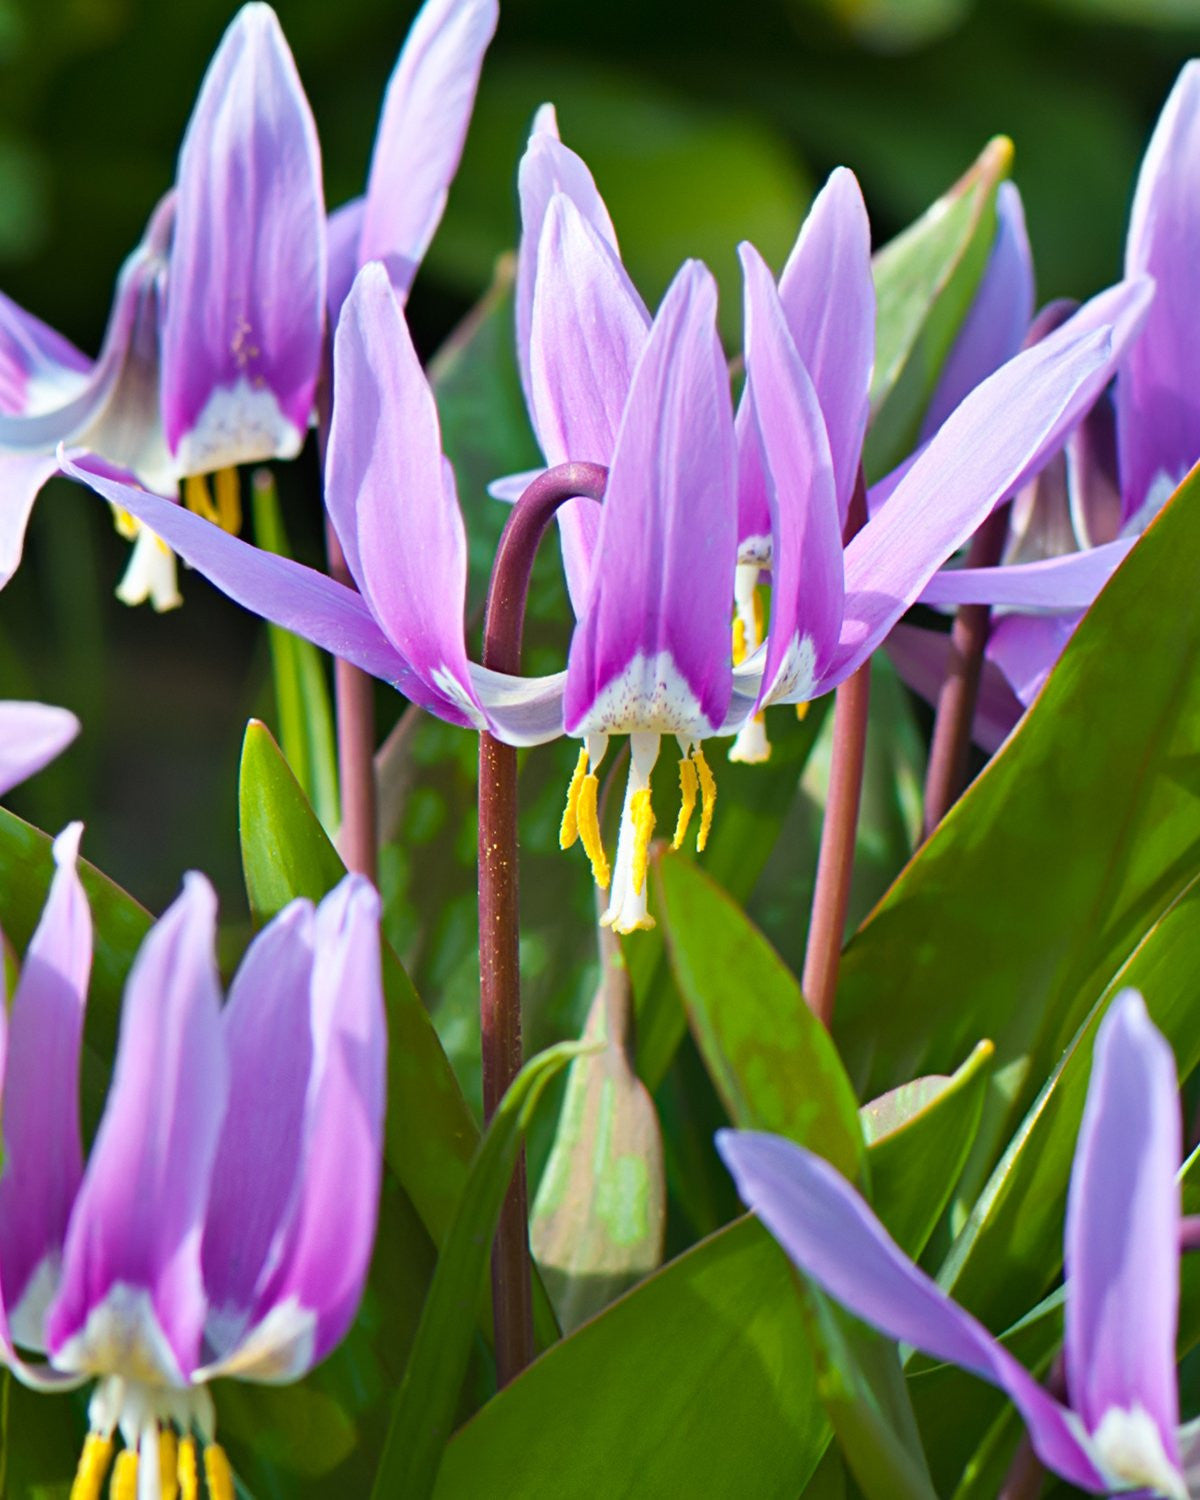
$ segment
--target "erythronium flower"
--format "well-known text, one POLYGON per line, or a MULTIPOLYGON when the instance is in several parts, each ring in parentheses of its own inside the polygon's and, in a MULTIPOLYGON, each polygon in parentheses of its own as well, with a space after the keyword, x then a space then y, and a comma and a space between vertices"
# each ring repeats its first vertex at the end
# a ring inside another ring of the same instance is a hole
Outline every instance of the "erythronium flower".
MULTIPOLYGON (((79 1122, 78 1069, 93 939, 87 901, 75 868, 81 826, 73 824, 55 843, 56 873, 42 918, 24 959, 8 1026, 2 1121, 5 1153, 0 1185, 0 1358, 27 1384, 47 1389, 95 1381, 88 1437, 72 1493, 76 1500, 97 1500, 119 1431, 127 1447, 116 1459, 113 1494, 151 1500, 172 1492, 195 1495, 196 1437, 205 1445, 204 1464, 213 1500, 233 1500, 229 1462, 214 1441, 214 1411, 206 1383, 223 1375, 272 1383, 297 1379, 341 1340, 356 1311, 373 1244, 380 1176, 385 1039, 378 936, 378 897, 361 877, 347 877, 318 907, 294 901, 250 944, 223 1008, 214 957, 216 897, 204 877, 188 875, 181 895, 146 937, 128 979, 110 1096, 85 1167, 79 1122), (44 1357, 36 1363, 17 1353, 17 1345, 44 1357)), ((4 1010, 0 1006, 0 1064, 4 1055, 4 1010)))
POLYGON ((32 702, 0 702, 0 797, 42 768, 57 756, 78 734, 80 726, 76 716, 65 709, 32 702))
POLYGON ((1052 1398, 978 1321, 952 1301, 904 1255, 853 1188, 826 1162, 784 1139, 764 1134, 721 1131, 717 1143, 747 1205, 754 1210, 798 1267, 847 1308, 892 1337, 971 1371, 1003 1389, 1018 1407, 1040 1460, 1061 1477, 1091 1493, 1140 1492, 1175 1500, 1189 1500, 1190 1433, 1180 1437, 1175 1352, 1179 1276, 1181 1131, 1176 1073, 1170 1047, 1148 1019, 1141 996, 1131 989, 1118 995, 1097 1033, 1093 1068, 1071 1176, 1065 1224, 1065 1406, 1052 1398))

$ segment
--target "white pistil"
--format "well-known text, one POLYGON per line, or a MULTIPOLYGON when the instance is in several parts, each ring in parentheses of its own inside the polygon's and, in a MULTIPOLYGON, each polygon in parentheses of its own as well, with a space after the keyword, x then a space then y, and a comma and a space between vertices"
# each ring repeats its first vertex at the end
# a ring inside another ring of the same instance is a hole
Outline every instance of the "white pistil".
POLYGON ((648 912, 645 867, 646 852, 653 827, 653 817, 649 810, 650 777, 659 751, 660 736, 656 733, 635 732, 630 735, 631 763, 622 812, 609 906, 600 919, 602 925, 611 926, 619 935, 655 926, 648 912))
POLYGON ((167 545, 138 522, 132 552, 125 572, 116 590, 116 597, 129 606, 149 601, 157 612, 164 612, 180 606, 183 602, 177 584, 175 555, 167 545))

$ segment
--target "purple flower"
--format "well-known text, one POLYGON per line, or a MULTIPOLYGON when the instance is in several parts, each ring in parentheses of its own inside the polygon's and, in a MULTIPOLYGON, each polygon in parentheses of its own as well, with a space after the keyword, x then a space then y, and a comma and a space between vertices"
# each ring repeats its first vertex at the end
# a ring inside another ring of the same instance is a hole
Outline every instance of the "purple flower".
POLYGON ((64 709, 33 702, 0 702, 0 797, 39 770, 60 754, 79 732, 80 726, 75 715, 64 709))
POLYGON ((97 1381, 90 1408, 91 1429, 73 1494, 97 1498, 118 1429, 127 1447, 116 1463, 127 1493, 157 1497, 163 1464, 194 1471, 194 1433, 205 1445, 211 1494, 233 1496, 227 1461, 214 1443, 214 1414, 206 1382, 219 1376, 274 1382, 296 1379, 331 1350, 353 1321, 374 1239, 380 1175, 386 1041, 380 972, 377 895, 363 879, 349 876, 318 907, 296 900, 251 942, 223 1008, 214 956, 216 897, 204 877, 188 875, 181 895, 146 937, 128 979, 113 1079, 103 1117, 85 1166, 79 1121, 78 1070, 93 937, 87 902, 75 868, 81 825, 72 825, 55 843, 57 870, 41 920, 24 959, 8 1026, 2 1121, 5 1153, 0 1185, 0 1357, 26 1383, 46 1389, 97 1381), (33 1363, 16 1346, 44 1357, 33 1363))
POLYGON ((971 1371, 1006 1391, 1021 1412, 1035 1450, 1048 1469, 1093 1494, 1135 1490, 1177 1500, 1187 1500, 1194 1435, 1186 1428, 1180 1436, 1175 1360, 1179 1273, 1181 1132, 1176 1072, 1169 1046, 1150 1021, 1139 993, 1129 990, 1118 995, 1097 1033, 1093 1069, 1070 1181, 1065 1227, 1065 1406, 1049 1396, 986 1329, 905 1257, 854 1189, 823 1160, 783 1139, 764 1134, 723 1131, 717 1143, 742 1195, 800 1269, 851 1311, 894 1338, 971 1371))

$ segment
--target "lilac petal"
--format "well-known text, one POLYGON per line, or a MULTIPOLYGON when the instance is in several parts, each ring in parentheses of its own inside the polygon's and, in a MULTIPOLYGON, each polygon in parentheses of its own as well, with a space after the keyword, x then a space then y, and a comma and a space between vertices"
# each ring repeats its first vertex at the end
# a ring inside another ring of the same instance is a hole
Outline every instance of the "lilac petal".
POLYGON ((178 173, 178 203, 163 331, 162 401, 167 442, 183 474, 205 473, 224 466, 298 454, 306 434, 319 367, 325 315, 325 220, 317 132, 292 57, 273 11, 264 3, 242 7, 209 65, 181 149, 178 173))
POLYGON ((61 1286, 47 1317, 47 1341, 54 1363, 64 1369, 108 1374, 118 1351, 125 1373, 182 1385, 197 1363, 206 1309, 200 1266, 200 1238, 227 1089, 227 1070, 220 1030, 220 993, 214 956, 216 897, 204 877, 186 876, 183 893, 156 924, 141 947, 127 983, 112 1085, 66 1235, 61 1286))
POLYGON ((999 669, 1021 703, 1026 706, 1032 703, 1078 625, 1081 615, 1026 616, 1014 614, 1004 616, 993 624, 986 650, 986 658, 999 669))
POLYGON ((335 331, 339 313, 359 268, 358 250, 366 201, 360 197, 350 201, 328 215, 326 226, 327 290, 327 313, 328 327, 335 331))
POLYGON ((760 1218, 798 1268, 853 1313, 891 1337, 968 1370, 1004 1390, 1021 1412, 1035 1450, 1047 1466, 1069 1481, 1096 1493, 1106 1489, 1068 1412, 1052 1399, 977 1320, 950 1300, 933 1281, 909 1261, 852 1187, 826 1162, 782 1138, 759 1133, 723 1130, 717 1133, 717 1146, 736 1182, 741 1198, 760 1218))
POLYGON ((843 605, 842 538, 834 469, 817 394, 789 333, 781 302, 768 268, 752 246, 740 246, 746 289, 746 345, 747 389, 764 450, 772 524, 772 587, 770 629, 762 684, 756 709, 771 700, 807 699, 838 638, 843 605))
POLYGON ((939 607, 970 603, 1001 605, 1017 608, 1076 612, 1088 608, 1136 543, 1136 538, 1127 538, 1066 556, 1047 558, 1035 562, 985 568, 947 568, 936 573, 919 596, 922 603, 939 607))
POLYGON ((611 464, 587 604, 570 645, 563 718, 568 733, 657 730, 701 737, 719 728, 730 698, 729 624, 736 558, 736 498, 732 415, 726 366, 716 331, 716 286, 708 271, 695 261, 684 264, 665 296, 636 369, 611 464))
POLYGON ((56 457, 36 453, 0 452, 0 589, 8 582, 17 570, 23 554, 24 539, 33 505, 45 484, 58 470, 56 457))
POLYGON ((1118 433, 1126 520, 1138 512, 1158 482, 1170 493, 1200 455, 1200 355, 1192 329, 1192 313, 1200 293, 1195 247, 1200 241, 1200 61, 1186 63, 1163 109, 1143 161, 1132 208, 1126 251, 1127 275, 1150 274, 1158 287, 1142 336, 1119 373, 1116 388, 1118 433))
POLYGON ((75 822, 54 843, 56 871, 39 924, 26 950, 12 1006, 3 1110, 4 1171, 0 1179, 0 1285, 14 1338, 30 1347, 43 1347, 43 1313, 59 1272, 62 1245, 83 1169, 79 1111, 79 1061, 84 1014, 92 957, 92 926, 87 900, 75 868, 82 825, 75 822))
MULTIPOLYGON (((950 650, 949 634, 903 624, 894 627, 887 640, 887 652, 904 683, 930 704, 936 704, 948 670, 950 650)), ((989 754, 994 753, 1009 735, 1022 715, 1023 706, 998 666, 986 656, 981 673, 972 729, 972 739, 989 754)))
POLYGON ((852 171, 838 167, 814 201, 779 281, 779 292, 795 347, 812 379, 825 420, 836 479, 839 512, 844 522, 857 476, 866 428, 875 345, 875 298, 870 257, 870 227, 861 191, 852 171))
POLYGON ((278 1250, 278 1260, 260 1293, 251 1324, 239 1347, 210 1371, 268 1380, 294 1378, 326 1355, 345 1333, 358 1306, 373 1247, 380 1185, 385 1091, 386 1037, 378 928, 380 900, 367 881, 351 875, 324 899, 317 911, 312 995, 313 1061, 303 1134, 303 1160, 291 1217, 278 1250))
POLYGON ((931 436, 970 391, 1020 350, 1034 313, 1034 273, 1021 196, 1014 183, 1001 182, 996 196, 997 232, 979 288, 942 369, 922 427, 923 438, 931 436))
POLYGON ((1179 1417, 1175 1354, 1179 1277, 1181 1123, 1175 1063, 1169 1045, 1149 1020, 1139 993, 1125 989, 1113 1002, 1097 1033, 1093 1066, 1068 1193, 1064 1249, 1066 1298, 1064 1348, 1067 1385, 1071 1402, 1094 1435, 1112 1408, 1129 1412, 1139 1409, 1154 1421, 1167 1458, 1178 1468, 1175 1432, 1179 1417))
POLYGON ((507 504, 513 504, 520 499, 530 484, 546 472, 545 466, 508 475, 491 482, 486 488, 490 497, 507 504))
POLYGON ((13 415, 33 415, 56 408, 79 393, 92 369, 92 362, 67 340, 35 316, 23 310, 7 296, 0 294, 0 411, 13 415))
POLYGON ((327 502, 353 572, 373 613, 396 648, 431 693, 448 698, 479 727, 485 722, 470 680, 463 621, 467 581, 466 535, 449 467, 443 456, 436 406, 384 268, 375 261, 360 271, 342 312, 334 349, 335 399, 327 461, 327 502))
POLYGON ((519 166, 518 187, 521 212, 521 231, 514 298, 518 362, 527 405, 532 415, 534 409, 530 373, 530 342, 539 249, 546 215, 552 198, 560 192, 571 200, 578 211, 619 258, 619 247, 608 211, 583 160, 560 142, 554 106, 544 104, 537 112, 527 149, 519 166))
POLYGON ((0 702, 0 796, 52 761, 79 734, 80 724, 75 715, 65 709, 32 702, 0 702))
MULTIPOLYGON (((565 194, 555 194, 547 208, 538 254, 531 323, 530 369, 532 421, 548 466, 572 460, 610 463, 634 370, 646 342, 649 318, 615 251, 565 194)), ((564 563, 573 604, 578 614, 584 606, 599 524, 595 502, 580 499, 560 509, 564 563)))
POLYGON ((470 723, 466 715, 447 702, 443 694, 432 695, 388 639, 359 593, 299 563, 256 548, 174 503, 106 476, 89 458, 72 459, 62 455, 62 471, 135 516, 189 564, 240 605, 292 631, 392 685, 413 700, 455 723, 470 723))
POLYGON ((242 960, 220 1020, 230 1072, 229 1102, 221 1128, 204 1231, 202 1262, 206 1294, 211 1307, 208 1337, 220 1353, 228 1343, 224 1329, 244 1323, 253 1306, 256 1288, 294 1194, 301 1163, 305 1105, 312 1060, 310 997, 314 958, 314 913, 310 902, 296 901, 283 910, 253 941, 242 960))
MULTIPOLYGON (((863 663, 940 567, 1003 498, 1021 486, 1062 442, 1112 375, 1118 332, 1106 326, 1077 336, 1077 326, 1089 326, 1095 309, 1089 304, 1075 319, 1033 347, 1022 352, 974 390, 943 425, 886 503, 850 543, 846 553, 846 611, 838 654, 821 688, 833 687, 863 663)), ((1120 298, 1102 293, 1104 304, 1116 315, 1145 303, 1145 287, 1131 283, 1120 298)))
POLYGON ((442 216, 450 183, 458 167, 475 98, 483 57, 498 22, 497 0, 426 0, 413 24, 387 88, 370 169, 359 249, 359 265, 375 259, 383 261, 398 295, 404 297, 442 216))
POLYGON ((1069 499, 1073 528, 1082 546, 1096 546, 1115 539, 1121 530, 1123 509, 1118 470, 1115 409, 1109 394, 1104 393, 1068 440, 1066 451, 1069 499))
POLYGON ((516 677, 470 663, 470 674, 474 692, 486 715, 493 733, 507 744, 521 747, 543 743, 563 735, 563 697, 566 673, 561 672, 541 677, 516 677))

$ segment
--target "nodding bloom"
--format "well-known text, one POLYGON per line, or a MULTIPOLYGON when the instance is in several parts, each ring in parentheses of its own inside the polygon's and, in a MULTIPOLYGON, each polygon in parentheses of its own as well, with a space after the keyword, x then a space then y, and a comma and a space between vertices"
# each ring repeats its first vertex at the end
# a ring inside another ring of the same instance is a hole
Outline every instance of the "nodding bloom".
POLYGON ((25 955, 6 1027, 0 1005, 0 1068, 4 1162, 0 1182, 0 1357, 25 1384, 52 1391, 94 1381, 87 1438, 72 1491, 73 1500, 96 1500, 115 1455, 112 1494, 134 1500, 197 1494, 198 1442, 212 1500, 233 1500, 230 1463, 216 1441, 209 1381, 224 1376, 272 1383, 297 1379, 336 1345, 354 1319, 374 1239, 381 1166, 385 1051, 376 894, 360 877, 349 877, 317 906, 294 901, 251 942, 223 1007, 214 955, 216 900, 208 881, 196 874, 142 943, 127 982, 112 1085, 86 1165, 79 1120, 79 1064, 93 930, 76 863, 81 825, 71 825, 55 843, 56 874, 37 930, 25 955))
POLYGON ((9 701, 0 703, 0 797, 41 769, 65 749, 78 733, 80 726, 77 717, 67 710, 34 702, 9 701))
MULTIPOLYGON (((123 268, 101 355, 94 363, 12 302, 0 300, 0 475, 8 498, 0 515, 0 584, 19 563, 27 516, 63 442, 88 452, 149 490, 182 498, 192 510, 232 532, 241 528, 238 465, 297 456, 306 438, 321 370, 325 334, 359 263, 378 255, 406 291, 436 227, 462 147, 482 57, 496 23, 496 0, 431 0, 419 14, 388 86, 366 193, 326 222, 317 131, 292 57, 274 12, 265 3, 248 3, 235 17, 208 68, 182 144, 175 187, 157 208, 144 239, 123 268)), ((179 604, 172 553, 127 511, 116 511, 117 527, 134 539, 134 555, 117 594, 129 604, 148 599, 160 610, 179 604)))
POLYGON ((1129 989, 1116 997, 1097 1034, 1092 1072, 1072 1169, 1064 1224, 1066 1405, 1053 1398, 974 1317, 953 1302, 905 1256, 854 1189, 828 1163, 784 1139, 764 1134, 722 1131, 717 1142, 745 1203, 756 1213, 800 1270, 856 1315, 893 1338, 961 1367, 1004 1390, 1020 1411, 1035 1450, 1047 1468, 1088 1493, 1136 1493, 1178 1500, 1200 1493, 1200 1438, 1195 1423, 1180 1429, 1175 1354, 1181 1236, 1179 1172, 1182 1142, 1176 1069, 1169 1045, 1149 1020, 1140 994, 1129 989))

